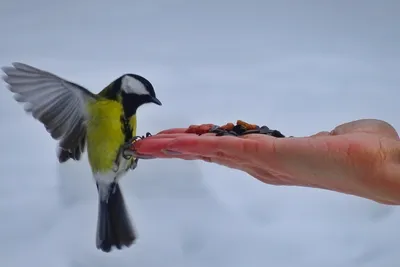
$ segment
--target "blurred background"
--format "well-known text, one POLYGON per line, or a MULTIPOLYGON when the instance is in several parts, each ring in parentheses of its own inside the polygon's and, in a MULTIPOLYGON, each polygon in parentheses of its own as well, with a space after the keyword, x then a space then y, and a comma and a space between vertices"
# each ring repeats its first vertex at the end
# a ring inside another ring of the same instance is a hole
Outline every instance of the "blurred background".
MULTIPOLYGON (((201 123, 222 124, 239 119, 268 126, 288 135, 302 136, 333 129, 336 125, 356 119, 373 118, 385 120, 399 130, 400 38, 400 2, 363 0, 296 1, 158 0, 95 1, 5 0, 0 2, 0 21, 3 33, 0 45, 0 66, 19 61, 44 69, 98 92, 117 77, 126 72, 141 74, 152 82, 163 106, 145 105, 139 111, 139 133, 156 132, 163 129, 201 123)), ((348 267, 397 266, 400 259, 397 249, 400 245, 399 209, 352 196, 316 189, 280 187, 265 185, 244 173, 211 164, 173 160, 141 161, 138 168, 122 181, 124 194, 139 233, 138 243, 128 249, 106 254, 95 249, 95 231, 97 211, 97 195, 87 160, 59 165, 56 156, 56 143, 39 123, 26 114, 2 83, 0 93, 1 148, 0 211, 2 221, 0 229, 0 265, 10 267, 28 266, 55 267, 118 266, 231 267, 258 266, 307 267, 348 267)))

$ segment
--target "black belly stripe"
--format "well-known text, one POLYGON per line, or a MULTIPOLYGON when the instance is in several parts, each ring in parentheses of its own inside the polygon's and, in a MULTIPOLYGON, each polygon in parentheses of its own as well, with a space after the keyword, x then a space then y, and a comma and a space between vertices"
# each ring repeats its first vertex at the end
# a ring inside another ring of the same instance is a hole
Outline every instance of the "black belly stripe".
POLYGON ((122 114, 120 118, 122 126, 121 128, 122 132, 123 133, 125 138, 125 142, 127 142, 131 140, 133 136, 132 134, 133 130, 132 126, 130 125, 130 121, 123 115, 122 114))

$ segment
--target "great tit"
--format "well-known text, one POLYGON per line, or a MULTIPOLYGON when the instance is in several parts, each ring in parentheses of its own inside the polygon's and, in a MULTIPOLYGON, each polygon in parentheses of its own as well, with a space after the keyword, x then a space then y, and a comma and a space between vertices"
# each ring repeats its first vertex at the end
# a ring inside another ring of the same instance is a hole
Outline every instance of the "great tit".
POLYGON ((147 103, 162 104, 157 98, 152 84, 145 78, 136 74, 124 74, 112 82, 99 93, 95 94, 79 85, 48 72, 23 63, 11 63, 13 65, 1 68, 5 74, 3 78, 8 85, 8 89, 14 93, 15 100, 25 104, 25 110, 43 124, 53 139, 58 140, 58 161, 63 163, 70 159, 79 160, 87 145, 88 158, 97 188, 99 199, 96 238, 96 247, 105 252, 110 252, 113 247, 120 249, 131 246, 136 239, 137 235, 132 223, 118 182, 126 172, 136 168, 138 159, 124 155, 121 148, 128 142, 135 138, 137 125, 136 112, 140 106, 147 103))

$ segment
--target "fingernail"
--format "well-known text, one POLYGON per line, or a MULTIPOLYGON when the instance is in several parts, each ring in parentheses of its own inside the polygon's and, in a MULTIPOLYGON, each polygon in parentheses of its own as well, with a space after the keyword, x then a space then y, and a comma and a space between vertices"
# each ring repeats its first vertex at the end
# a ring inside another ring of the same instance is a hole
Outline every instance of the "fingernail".
POLYGON ((164 154, 169 155, 180 155, 183 153, 180 153, 180 152, 167 149, 162 149, 164 150, 161 150, 164 154))

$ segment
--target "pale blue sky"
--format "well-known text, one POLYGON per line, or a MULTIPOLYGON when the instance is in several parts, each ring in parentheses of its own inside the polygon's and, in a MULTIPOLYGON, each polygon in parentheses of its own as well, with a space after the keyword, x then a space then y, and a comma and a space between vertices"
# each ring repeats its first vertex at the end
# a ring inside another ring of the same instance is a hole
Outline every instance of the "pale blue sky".
MULTIPOLYGON (((163 106, 148 105, 139 110, 139 133, 156 132, 164 128, 185 126, 194 123, 223 123, 240 119, 278 129, 289 135, 301 136, 331 129, 340 123, 363 118, 384 119, 399 130, 400 38, 400 1, 283 1, 204 1, 184 0, 120 1, 27 1, 18 0, 0 2, 0 22, 3 27, 3 37, 0 43, 0 66, 16 61, 34 65, 81 84, 96 93, 123 72, 140 73, 152 82, 163 106)), ((241 172, 210 164, 172 160, 141 161, 137 170, 123 180, 123 191, 140 236, 137 245, 120 252, 105 254, 95 249, 95 227, 97 212, 97 195, 86 160, 58 166, 56 156, 56 143, 39 123, 24 113, 22 106, 14 101, 5 87, 0 93, 0 120, 2 124, 0 143, 2 147, 0 205, 3 222, 0 231, 0 265, 10 267, 28 266, 53 267, 115 266, 234 267, 260 266, 305 267, 396 267, 400 259, 397 249, 400 245, 399 209, 351 196, 315 189, 279 187, 265 185, 241 172)))

